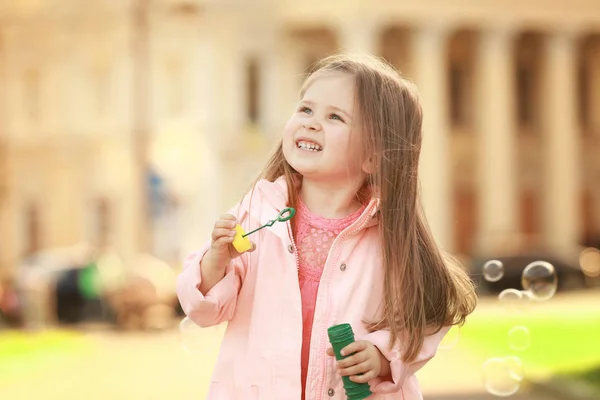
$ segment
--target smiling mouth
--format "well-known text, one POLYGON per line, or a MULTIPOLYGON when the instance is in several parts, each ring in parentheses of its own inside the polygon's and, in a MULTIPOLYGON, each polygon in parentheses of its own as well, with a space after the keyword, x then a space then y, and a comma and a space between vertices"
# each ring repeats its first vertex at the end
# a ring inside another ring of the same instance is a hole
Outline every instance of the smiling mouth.
POLYGON ((307 151, 319 152, 322 151, 322 147, 318 144, 312 142, 301 140, 296 143, 297 148, 307 151))

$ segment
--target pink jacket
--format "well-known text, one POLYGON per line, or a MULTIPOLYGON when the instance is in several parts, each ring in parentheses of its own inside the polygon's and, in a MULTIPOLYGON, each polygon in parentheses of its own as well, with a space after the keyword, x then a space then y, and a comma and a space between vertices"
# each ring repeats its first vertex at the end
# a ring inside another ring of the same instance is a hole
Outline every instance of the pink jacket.
MULTIPOLYGON (((302 336, 302 316, 295 249, 289 223, 276 223, 252 235, 252 239, 258 246, 253 253, 246 253, 231 262, 223 279, 204 296, 197 288, 201 280, 199 264, 209 247, 209 243, 187 258, 177 284, 178 296, 185 314, 203 328, 229 321, 210 386, 208 400, 301 400, 300 359, 302 336)), ((340 234, 333 243, 322 276, 316 305, 305 400, 346 399, 341 378, 337 372, 334 358, 326 355, 328 344, 327 327, 341 323, 351 323, 357 340, 364 339, 374 343, 391 363, 393 382, 377 379, 370 382, 374 400, 393 399, 412 400, 423 399, 414 373, 435 355, 436 350, 447 329, 427 338, 418 357, 414 362, 406 363, 401 360, 399 348, 388 349, 389 332, 385 331, 368 332, 362 321, 374 319, 382 299, 384 272, 381 263, 376 214, 379 201, 373 198, 359 219, 340 234)), ((236 216, 246 231, 257 227, 274 218, 287 204, 287 189, 285 180, 281 178, 274 182, 259 180, 253 193, 248 194, 230 213, 236 216)))

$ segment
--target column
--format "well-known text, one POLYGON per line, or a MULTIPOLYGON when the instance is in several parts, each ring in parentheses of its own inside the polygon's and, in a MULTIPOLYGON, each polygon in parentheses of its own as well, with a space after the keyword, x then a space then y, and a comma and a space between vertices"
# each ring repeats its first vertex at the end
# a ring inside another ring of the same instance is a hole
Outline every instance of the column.
POLYGON ((511 31, 499 29, 482 32, 479 38, 477 60, 476 108, 478 106, 477 121, 479 158, 478 163, 479 180, 478 189, 478 221, 479 251, 484 253, 496 251, 502 240, 518 231, 518 203, 519 196, 516 172, 517 163, 514 108, 515 96, 515 88, 513 64, 513 37, 511 31))
POLYGON ((15 246, 14 240, 12 215, 14 215, 14 210, 11 210, 10 194, 9 163, 10 158, 9 149, 9 141, 6 115, 7 87, 7 77, 5 65, 7 58, 7 46, 5 44, 5 33, 0 28, 0 222, 0 235, 3 239, 3 243, 0 246, 0 274, 4 272, 9 272, 7 269, 12 267, 13 257, 13 250, 15 246), (5 267, 7 271, 3 271, 5 267))
POLYGON ((338 28, 338 39, 339 47, 344 51, 357 54, 371 54, 376 55, 380 53, 379 42, 380 33, 379 24, 367 18, 351 18, 338 28))
POLYGON ((211 62, 212 74, 205 78, 212 79, 213 99, 211 107, 210 125, 215 128, 210 131, 204 133, 206 142, 213 152, 214 170, 203 178, 202 186, 209 182, 215 195, 210 199, 202 198, 203 215, 203 221, 214 223, 214 216, 221 214, 234 205, 240 191, 238 172, 243 171, 245 154, 244 141, 248 134, 246 119, 245 99, 247 87, 246 74, 246 56, 250 53, 244 48, 242 39, 245 32, 241 24, 243 20, 236 15, 221 15, 221 19, 210 24, 220 32, 219 37, 213 40, 210 47, 214 58, 211 62))
POLYGON ((446 42, 447 37, 445 29, 439 28, 424 28, 413 34, 413 52, 414 78, 419 91, 423 109, 423 137, 419 170, 419 176, 422 192, 422 202, 429 223, 437 243, 447 251, 451 251, 452 240, 451 235, 451 207, 452 198, 450 190, 449 157, 448 158, 449 144, 448 135, 450 130, 447 117, 446 42))
POLYGON ((214 116, 218 125, 219 145, 225 151, 233 142, 238 141, 240 136, 246 133, 244 99, 246 91, 245 71, 246 65, 244 57, 246 53, 240 48, 239 33, 238 28, 232 25, 231 21, 224 21, 219 38, 215 40, 212 46, 214 57, 214 78, 216 83, 213 101, 213 106, 216 112, 214 116))
POLYGON ((588 70, 589 72, 589 100, 588 111, 590 122, 590 126, 594 135, 600 138, 600 35, 596 35, 592 40, 593 40, 591 53, 588 60, 589 66, 588 70))
POLYGON ((0 235, 3 239, 3 243, 0 247, 0 275, 4 272, 13 272, 8 269, 13 268, 16 257, 14 248, 16 248, 14 226, 14 219, 17 211, 14 208, 14 202, 11 198, 12 194, 9 174, 10 150, 7 138, 0 138, 0 222, 0 235), (6 268, 6 271, 2 271, 6 268))
POLYGON ((302 53, 293 39, 286 35, 285 27, 281 27, 278 31, 273 32, 273 38, 269 42, 270 46, 262 53, 262 60, 260 74, 260 97, 261 123, 269 141, 278 140, 286 122, 295 110, 299 99, 299 95, 303 79, 303 62, 302 53))
MULTIPOLYGON (((592 53, 589 58, 589 102, 588 108, 589 122, 589 127, 591 130, 592 139, 592 144, 597 152, 596 154, 600 154, 600 36, 595 36, 594 40, 592 53)), ((593 204, 600 204, 600 179, 590 181, 588 184, 592 192, 592 200, 593 204)), ((600 235, 600 207, 597 206, 592 213, 592 225, 596 235, 600 235)), ((596 158, 590 163, 595 170, 600 172, 600 159, 596 158)))
POLYGON ((546 46, 546 77, 544 87, 546 91, 544 98, 545 104, 544 160, 545 168, 543 200, 545 242, 555 251, 570 251, 579 240, 580 216, 579 211, 580 201, 580 134, 577 123, 576 78, 576 53, 573 34, 556 33, 547 38, 546 46))

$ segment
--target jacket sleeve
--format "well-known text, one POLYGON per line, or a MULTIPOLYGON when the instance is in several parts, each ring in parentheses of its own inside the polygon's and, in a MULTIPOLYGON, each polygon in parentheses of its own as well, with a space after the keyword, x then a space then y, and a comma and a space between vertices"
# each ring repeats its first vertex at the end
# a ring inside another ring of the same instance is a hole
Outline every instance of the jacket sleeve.
MULTIPOLYGON (((185 314, 199 326, 204 327, 214 326, 231 319, 235 311, 238 295, 246 274, 247 258, 250 256, 246 253, 234 259, 227 265, 224 277, 204 295, 200 292, 199 288, 202 281, 200 269, 200 263, 212 244, 208 241, 203 247, 189 255, 184 262, 183 269, 177 280, 177 296, 185 314)), ((242 211, 241 203, 228 212, 236 216, 241 224, 248 213, 242 211)))
POLYGON ((406 379, 414 374, 430 360, 435 356, 439 344, 450 328, 450 327, 443 327, 439 332, 425 337, 423 345, 417 357, 409 363, 403 362, 400 347, 402 343, 397 343, 392 350, 389 349, 389 331, 383 330, 373 332, 362 338, 369 341, 375 345, 390 363, 391 375, 392 380, 385 380, 377 378, 370 382, 373 393, 387 394, 399 392, 406 379))
POLYGON ((207 327, 220 324, 231 319, 235 310, 238 293, 245 276, 246 269, 241 257, 232 260, 226 268, 226 275, 204 295, 199 290, 201 282, 200 264, 204 256, 210 247, 209 243, 196 252, 189 255, 184 263, 183 270, 177 280, 177 294, 184 313, 200 327, 207 327))

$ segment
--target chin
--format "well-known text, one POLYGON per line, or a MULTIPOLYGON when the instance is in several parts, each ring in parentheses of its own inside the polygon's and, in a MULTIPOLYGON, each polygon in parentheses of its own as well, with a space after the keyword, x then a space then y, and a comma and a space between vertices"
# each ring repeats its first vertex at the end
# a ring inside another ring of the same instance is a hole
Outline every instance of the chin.
POLYGON ((297 165, 300 163, 290 163, 290 165, 295 171, 303 176, 311 176, 317 174, 318 174, 318 169, 313 167, 302 165, 297 165))

